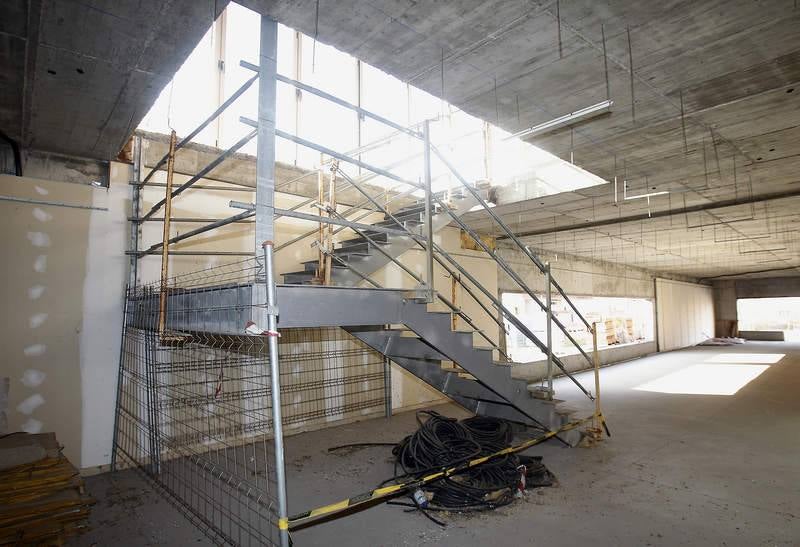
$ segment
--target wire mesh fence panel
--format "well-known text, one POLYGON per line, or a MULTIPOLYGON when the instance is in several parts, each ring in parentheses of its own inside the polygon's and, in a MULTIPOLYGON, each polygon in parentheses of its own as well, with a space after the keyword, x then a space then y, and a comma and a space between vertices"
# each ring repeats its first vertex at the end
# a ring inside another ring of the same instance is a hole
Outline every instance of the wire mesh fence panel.
MULTIPOLYGON (((257 259, 249 259, 219 267, 173 277, 163 288, 160 284, 144 285, 128 291, 123 332, 115 440, 116 468, 133 467, 145 472, 175 502, 194 523, 217 542, 235 545, 278 545, 277 503, 268 340, 251 320, 266 303, 255 301, 254 283, 263 283, 257 259)), ((385 401, 383 357, 338 327, 281 329, 279 341, 280 381, 284 434, 297 433, 383 413, 385 401)))

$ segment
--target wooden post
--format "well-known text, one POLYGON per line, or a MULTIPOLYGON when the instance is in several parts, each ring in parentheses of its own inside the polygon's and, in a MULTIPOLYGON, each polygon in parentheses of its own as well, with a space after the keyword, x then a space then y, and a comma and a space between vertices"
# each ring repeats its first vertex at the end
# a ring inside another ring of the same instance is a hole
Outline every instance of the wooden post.
MULTIPOLYGON (((318 259, 317 282, 321 284, 323 283, 325 268, 325 255, 323 252, 323 248, 325 236, 325 224, 320 221, 318 228, 318 259)), ((317 173, 318 191, 318 203, 322 206, 325 202, 324 179, 322 168, 322 164, 324 159, 322 155, 320 157, 320 166, 317 173)), ((324 216, 325 212, 319 211, 320 216, 324 216)))
POLYGON ((169 244, 170 234, 171 204, 173 187, 174 161, 176 142, 176 134, 174 130, 170 134, 169 153, 167 168, 167 174, 165 196, 163 231, 160 294, 159 321, 159 337, 163 338, 166 327, 166 312, 168 291, 167 287, 168 279, 169 244))
MULTIPOLYGON (((331 285, 332 264, 332 260, 331 256, 334 250, 333 235, 333 224, 327 224, 326 249, 325 258, 324 285, 331 285)), ((338 161, 334 159, 331 163, 328 196, 329 201, 328 204, 332 211, 336 211, 336 198, 335 194, 336 174, 338 167, 338 161)), ((334 213, 329 213, 328 216, 332 217, 334 213)))

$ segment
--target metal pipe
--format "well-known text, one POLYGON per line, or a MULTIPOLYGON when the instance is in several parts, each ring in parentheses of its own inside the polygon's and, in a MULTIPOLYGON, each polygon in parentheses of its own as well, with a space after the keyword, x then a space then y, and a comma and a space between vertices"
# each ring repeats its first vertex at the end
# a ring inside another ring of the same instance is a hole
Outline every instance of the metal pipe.
MULTIPOLYGON (((170 250, 169 251, 168 255, 173 256, 254 256, 255 252, 237 251, 192 251, 170 250)), ((131 251, 126 251, 125 255, 132 255, 137 254, 141 256, 144 255, 153 255, 162 254, 157 250, 152 251, 141 251, 137 252, 131 251)))
POLYGON ((597 323, 593 321, 592 326, 593 354, 593 362, 595 386, 595 418, 596 422, 594 426, 599 427, 600 407, 600 396, 599 389, 600 385, 599 376, 599 358, 597 334, 597 323))
POLYGON ((255 241, 263 250, 264 285, 257 283, 253 286, 251 301, 254 311, 254 321, 261 326, 266 317, 269 350, 273 430, 273 438, 275 453, 275 476, 277 485, 278 509, 278 526, 281 547, 290 547, 288 531, 288 508, 283 438, 279 357, 277 339, 277 310, 276 306, 273 257, 274 225, 276 108, 277 100, 276 89, 278 29, 276 21, 267 16, 262 16, 260 23, 258 118, 255 132, 257 136, 255 212, 246 211, 241 214, 256 214, 255 241))
MULTIPOLYGON (((412 181, 407 180, 386 170, 355 159, 324 146, 288 133, 282 130, 276 129, 275 134, 280 137, 330 156, 337 159, 363 168, 377 174, 396 181, 416 187, 418 189, 423 189, 420 185, 412 181)), ((255 125, 254 121, 241 116, 240 121, 248 125, 255 125)))
POLYGON ((80 209, 91 210, 108 211, 108 208, 64 203, 62 202, 15 197, 11 196, 0 195, 0 201, 6 201, 29 204, 40 205, 53 206, 80 209))
POLYGON ((383 363, 384 367, 384 387, 385 409, 385 416, 388 418, 392 416, 392 390, 391 367, 391 362, 388 356, 384 355, 383 363))
MULTIPOLYGON (((357 112, 359 115, 371 118, 383 124, 416 138, 420 138, 419 133, 398 124, 381 116, 332 95, 314 87, 279 74, 275 74, 277 80, 330 101, 343 107, 357 112)), ((250 70, 258 71, 259 67, 251 63, 242 60, 239 65, 250 70)))
MULTIPOLYGON (((553 287, 555 287, 561 296, 584 323, 589 329, 591 328, 587 321, 582 314, 557 281, 551 275, 550 282, 553 287)), ((526 245, 526 249, 535 257, 536 255, 530 251, 529 247, 526 245)))
MULTIPOLYGON (((171 223, 208 223, 215 222, 222 219, 214 218, 188 217, 171 217, 171 223)), ((130 217, 127 220, 134 223, 139 222, 163 222, 165 217, 152 217, 145 221, 138 218, 130 217)), ((255 222, 251 220, 244 220, 238 222, 250 223, 255 222)))
MULTIPOLYGON (((175 147, 176 151, 182 148, 194 138, 246 91, 247 91, 258 78, 258 73, 248 80, 203 122, 188 135, 182 139, 175 147)), ((142 185, 146 184, 157 170, 168 160, 169 152, 157 162, 145 178, 138 184, 142 185)))
MULTIPOLYGON (((463 318, 482 338, 488 342, 493 349, 497 349, 501 355, 508 357, 506 353, 498 346, 461 310, 456 305, 453 301, 449 300, 440 293, 434 289, 433 292, 437 298, 450 309, 452 313, 463 318)), ((354 229, 356 233, 370 243, 375 250, 382 254, 406 273, 420 285, 424 283, 423 279, 409 268, 400 262, 398 258, 393 256, 387 252, 367 234, 358 229, 354 229)), ((353 269, 349 263, 342 260, 338 260, 344 265, 349 268, 353 269)), ((390 216, 397 224, 399 221, 386 211, 386 214, 390 216)), ((362 274, 363 278, 372 283, 371 279, 367 278, 362 274)), ((341 215, 334 212, 335 217, 341 215)))
POLYGON ((159 336, 163 341, 166 325, 166 318, 168 273, 169 259, 168 252, 170 229, 170 224, 174 167, 176 140, 176 133, 173 129, 170 136, 168 160, 167 165, 167 175, 165 197, 163 230, 160 284, 159 321, 158 328, 159 336))
MULTIPOLYGON (((513 232, 502 220, 488 205, 479 194, 463 177, 439 150, 434 146, 432 146, 433 151, 442 162, 479 203, 483 208, 501 228, 523 253, 544 273, 544 265, 539 258, 534 255, 527 246, 522 243, 513 232)), ((555 282, 553 286, 557 286, 559 291, 569 302, 573 309, 588 329, 590 329, 590 325, 580 312, 572 303, 560 287, 555 282)), ((583 353, 587 360, 590 360, 583 350, 573 340, 573 344, 583 353)), ((536 297, 532 296, 542 309, 544 309, 543 303, 536 297)), ((563 326, 558 323, 559 327, 567 336, 571 338, 563 326)))
MULTIPOLYGON (((192 185, 191 189, 201 190, 199 189, 219 191, 244 192, 255 192, 255 188, 248 186, 239 186, 235 183, 229 182, 230 186, 209 186, 196 184, 192 185)), ((167 186, 163 183, 151 182, 147 185, 149 188, 164 187, 167 186)), ((206 180, 215 180, 219 182, 227 182, 218 179, 214 179, 210 177, 206 177, 206 180)), ((133 181, 132 181, 128 183, 133 186, 142 186, 133 181)), ((175 171, 179 173, 181 171, 175 171)))
MULTIPOLYGON (((743 198, 736 198, 692 205, 678 209, 667 209, 632 215, 624 217, 616 217, 586 222, 581 224, 573 224, 549 228, 525 231, 515 235, 519 237, 525 237, 594 228, 613 224, 615 225, 623 223, 672 216, 718 209, 800 196, 800 189, 795 189, 790 191, 758 194, 743 198)), ((498 239, 508 239, 508 236, 498 236, 498 239)))
POLYGON ((276 298, 273 264, 273 242, 267 241, 263 244, 264 252, 264 264, 266 277, 267 311, 267 331, 269 352, 273 430, 273 439, 275 451, 276 471, 276 479, 278 492, 279 518, 279 529, 282 547, 289 547, 288 528, 288 512, 282 420, 280 373, 278 345, 276 298))
MULTIPOLYGON (((441 160, 463 185, 502 228, 514 241, 521 250, 543 271, 543 265, 540 260, 531 253, 496 214, 492 211, 481 197, 455 169, 439 151, 435 146, 431 145, 433 150, 441 160)), ((456 215, 452 213, 450 215, 472 238, 478 245, 482 247, 521 288, 544 310, 545 305, 533 292, 507 263, 495 253, 456 215)), ((557 317, 553 317, 552 320, 590 365, 592 360, 557 317)), ((578 315, 588 327, 588 323, 576 309, 578 315)))
MULTIPOLYGON (((211 162, 199 172, 171 193, 171 197, 173 198, 180 194, 199 180, 203 178, 231 155, 250 141, 258 134, 255 129, 238 141, 211 162)), ((149 212, 143 217, 143 221, 149 218, 165 204, 165 200, 161 200, 153 206, 149 212)))
MULTIPOLYGON (((275 208, 276 215, 286 216, 293 218, 342 226, 346 228, 356 228, 364 230, 395 235, 401 235, 408 236, 410 234, 403 230, 395 229, 374 225, 365 224, 332 218, 324 217, 317 215, 308 214, 299 212, 275 208)), ((418 238, 423 237, 411 234, 411 237, 418 238)))
POLYGON ((427 119, 423 126, 424 168, 425 202, 425 216, 424 220, 427 243, 426 256, 426 277, 427 303, 433 302, 434 282, 433 249, 433 230, 432 217, 433 215, 430 147, 430 125, 427 119))
MULTIPOLYGON (((377 209, 405 231, 406 235, 415 236, 405 225, 390 212, 367 193, 360 184, 349 178, 347 174, 340 170, 340 174, 352 184, 354 188, 367 197, 369 201, 375 205, 377 209)), ((505 330, 504 324, 494 315, 468 286, 462 283, 462 285, 468 293, 475 301, 495 322, 501 329, 505 330)), ((385 254, 395 263, 410 274, 418 283, 422 284, 422 279, 407 268, 395 258, 388 255, 378 244, 372 244, 375 249, 385 254)), ((461 316, 476 330, 480 331, 463 312, 460 311, 454 303, 448 301, 437 292, 437 294, 442 301, 461 316)), ((434 259, 450 276, 455 277, 455 272, 447 266, 447 264, 434 254, 434 259)), ((480 334, 483 337, 504 356, 509 356, 481 331, 480 334)), ((427 246, 418 239, 414 238, 414 241, 421 247, 423 251, 427 252, 427 246)), ((361 236, 370 239, 365 233, 361 236)))
POLYGON ((553 363, 552 358, 553 354, 552 345, 552 311, 551 268, 549 262, 545 264, 546 270, 545 274, 546 278, 546 291, 547 319, 546 328, 547 350, 547 384, 548 396, 551 400, 554 396, 553 385, 553 363))
MULTIPOLYGON (((167 242, 167 246, 223 226, 241 221, 256 215, 255 211, 250 210, 197 228, 171 238, 167 242)), ((164 243, 160 242, 153 245, 145 251, 141 251, 139 255, 147 254, 151 251, 164 247, 164 243)))
MULTIPOLYGON (((446 257, 449 262, 487 297, 493 304, 518 330, 544 353, 546 352, 546 347, 524 323, 523 323, 488 290, 481 284, 448 253, 438 245, 434 243, 436 251, 446 257)), ((577 380, 566 368, 559 358, 554 355, 553 360, 554 363, 588 398, 593 399, 593 397, 577 380)))
MULTIPOLYGON (((219 219, 207 225, 177 236, 169 240, 169 245, 223 226, 233 223, 246 222, 248 218, 254 216, 255 205, 234 201, 230 201, 229 206, 246 209, 249 214, 241 214, 232 216, 225 219, 219 219)), ((153 251, 161 247, 163 243, 155 244, 145 251, 141 251, 139 255, 149 254, 153 251)), ((290 208, 291 211, 316 201, 312 198, 290 208)), ((178 219, 178 221, 191 222, 199 222, 203 220, 199 219, 178 219)), ((141 218, 139 222, 154 220, 153 218, 141 218)), ((282 216, 281 214, 274 214, 275 218, 282 216)))

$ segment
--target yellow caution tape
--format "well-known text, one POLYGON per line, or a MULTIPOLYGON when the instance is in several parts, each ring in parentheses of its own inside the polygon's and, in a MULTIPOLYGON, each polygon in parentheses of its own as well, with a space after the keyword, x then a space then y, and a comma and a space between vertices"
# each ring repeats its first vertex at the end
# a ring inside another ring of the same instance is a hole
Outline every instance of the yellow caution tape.
POLYGON ((545 441, 561 433, 575 428, 594 418, 592 416, 587 418, 571 422, 554 431, 549 431, 542 436, 524 442, 518 445, 503 449, 495 453, 477 458, 450 468, 444 469, 420 478, 412 479, 402 483, 378 488, 344 500, 300 513, 279 521, 279 528, 284 529, 284 525, 291 529, 319 518, 332 515, 342 511, 382 499, 388 498, 407 490, 428 484, 484 463, 494 458, 513 453, 519 452, 545 441))
POLYGON ((280 518, 278 522, 278 528, 281 530, 288 530, 289 528, 289 522, 287 518, 280 518))

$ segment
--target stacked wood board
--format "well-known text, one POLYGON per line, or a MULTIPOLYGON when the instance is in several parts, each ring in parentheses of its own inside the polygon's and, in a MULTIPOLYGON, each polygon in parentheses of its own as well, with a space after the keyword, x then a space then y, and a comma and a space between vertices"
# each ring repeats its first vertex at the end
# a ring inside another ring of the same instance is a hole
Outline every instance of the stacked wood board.
POLYGON ((82 533, 87 527, 86 523, 93 500, 84 490, 84 483, 77 470, 62 454, 54 433, 38 434, 15 433, 0 438, 0 545, 60 545, 70 536, 82 533))

